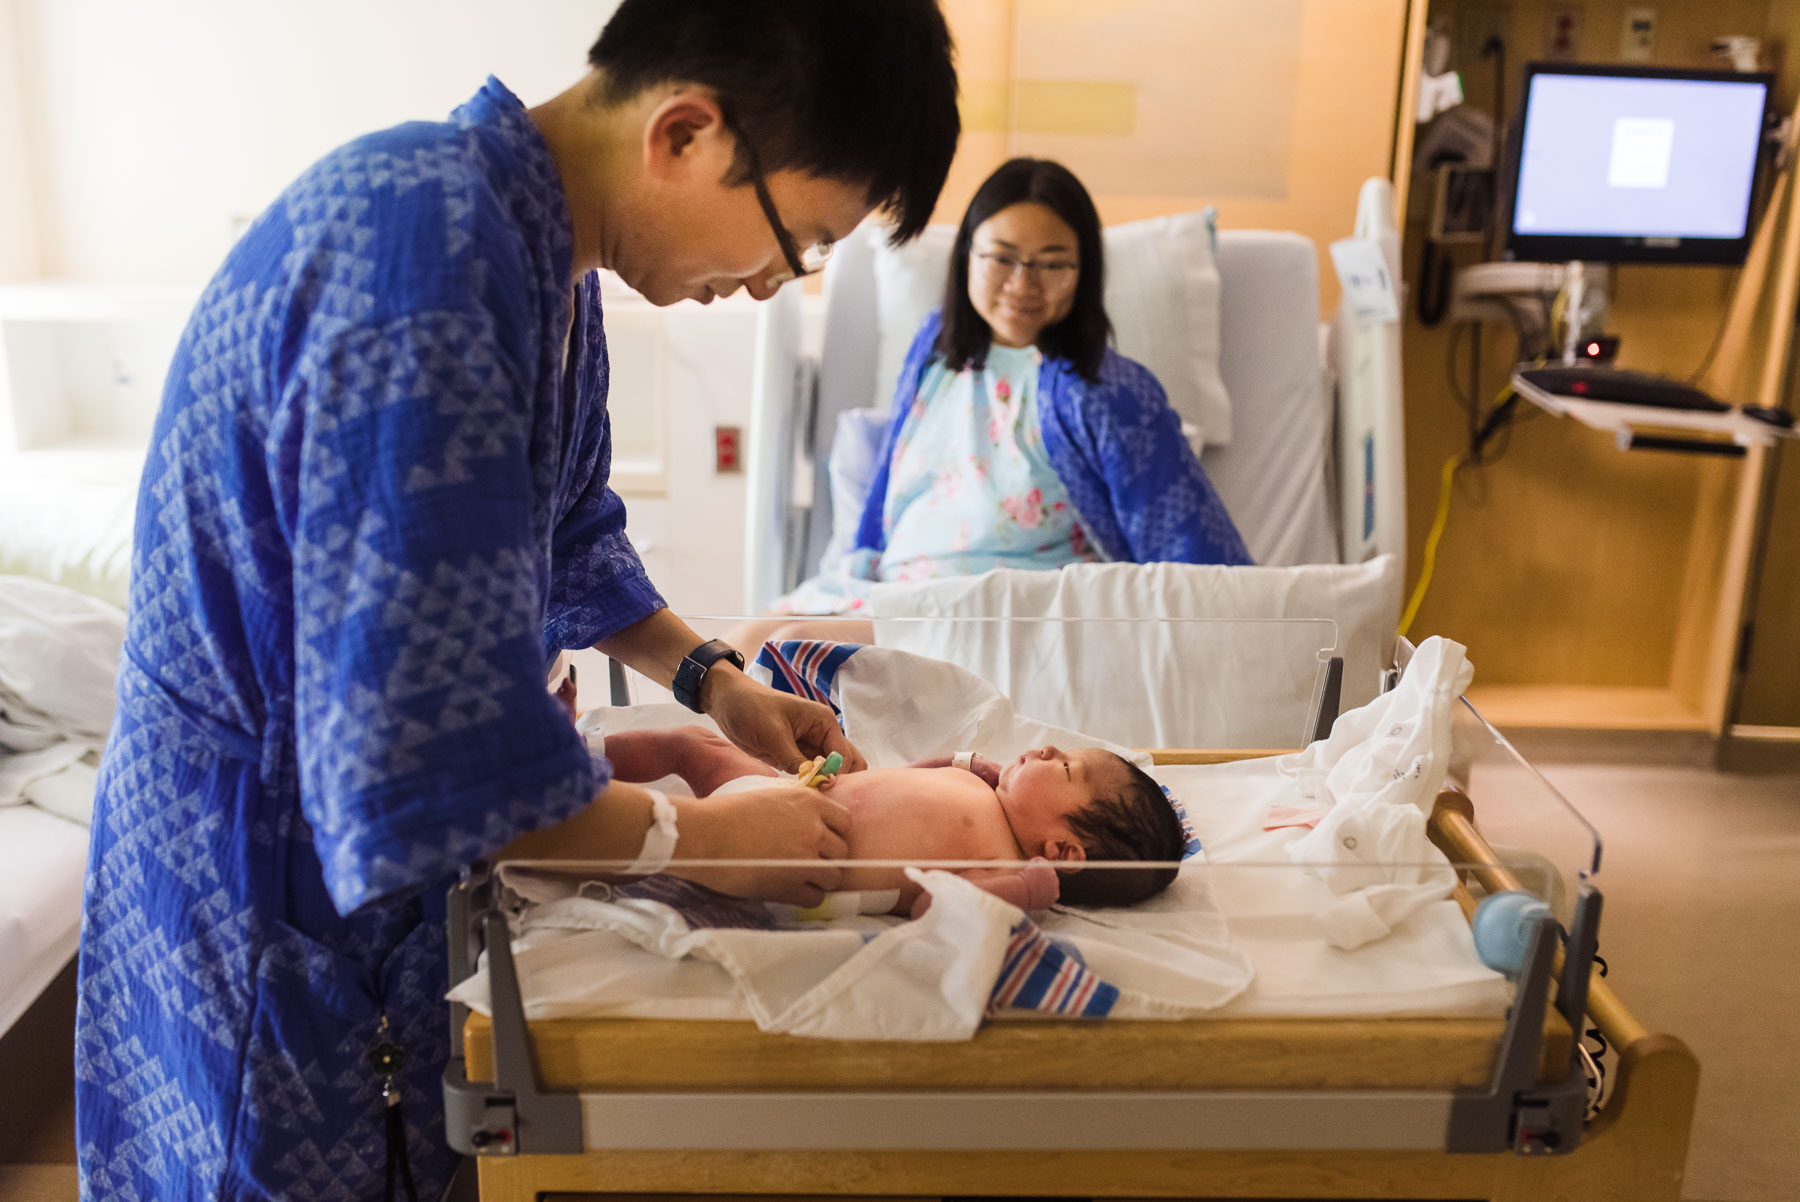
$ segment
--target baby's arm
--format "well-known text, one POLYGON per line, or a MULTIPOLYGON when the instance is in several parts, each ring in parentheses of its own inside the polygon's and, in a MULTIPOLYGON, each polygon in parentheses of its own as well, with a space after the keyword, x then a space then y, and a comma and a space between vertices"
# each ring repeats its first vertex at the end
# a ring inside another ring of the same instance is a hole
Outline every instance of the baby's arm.
MULTIPOLYGON (((1060 894, 1060 882, 1054 867, 1046 860, 1035 858, 1026 868, 982 868, 965 870, 957 875, 1001 899, 1026 911, 1046 909, 1055 904, 1060 894)), ((910 907, 911 917, 918 918, 928 910, 931 902, 931 894, 921 891, 910 907)))
POLYGON ((968 753, 970 761, 966 764, 958 764, 956 756, 943 756, 914 762, 907 766, 915 768, 930 768, 963 767, 993 788, 998 788, 999 764, 976 753, 968 753))

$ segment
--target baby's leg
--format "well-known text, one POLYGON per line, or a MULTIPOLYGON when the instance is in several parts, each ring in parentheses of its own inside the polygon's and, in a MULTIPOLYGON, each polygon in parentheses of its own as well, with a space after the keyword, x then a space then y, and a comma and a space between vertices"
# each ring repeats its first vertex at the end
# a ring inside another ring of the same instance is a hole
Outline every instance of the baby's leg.
POLYGON ((614 779, 637 783, 653 781, 671 774, 679 775, 697 797, 708 796, 727 781, 747 776, 775 776, 774 770, 712 732, 698 725, 622 732, 606 736, 605 754, 612 764, 614 779))
POLYGON ((777 777, 775 770, 722 737, 700 727, 684 728, 687 733, 675 770, 689 786, 697 797, 709 796, 726 782, 748 776, 777 777))

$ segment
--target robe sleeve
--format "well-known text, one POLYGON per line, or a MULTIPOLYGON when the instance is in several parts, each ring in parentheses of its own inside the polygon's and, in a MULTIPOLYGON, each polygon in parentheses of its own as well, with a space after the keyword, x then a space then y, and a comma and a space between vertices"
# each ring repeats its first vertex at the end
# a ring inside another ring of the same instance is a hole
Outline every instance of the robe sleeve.
POLYGON ((545 634, 548 647, 577 648, 591 646, 667 605, 649 579, 637 552, 626 536, 626 505, 609 484, 611 449, 609 420, 603 417, 602 448, 588 485, 558 525, 554 537, 554 561, 545 634))
POLYGON ((525 832, 566 819, 591 800, 607 779, 606 763, 592 758, 544 681, 543 626, 548 570, 533 534, 532 393, 501 346, 493 317, 477 309, 415 312, 381 322, 305 333, 275 416, 271 472, 289 494, 284 528, 293 560, 295 742, 300 798, 335 906, 346 913, 371 900, 434 883, 525 832))
POLYGON ((1115 555, 1138 563, 1161 562, 1242 565, 1252 561, 1239 533, 1181 430, 1179 418, 1152 372, 1134 361, 1109 351, 1103 364, 1099 383, 1078 382, 1078 435, 1085 443, 1082 459, 1096 471, 1105 494, 1075 497, 1078 511, 1084 514, 1100 506, 1125 545, 1115 555))

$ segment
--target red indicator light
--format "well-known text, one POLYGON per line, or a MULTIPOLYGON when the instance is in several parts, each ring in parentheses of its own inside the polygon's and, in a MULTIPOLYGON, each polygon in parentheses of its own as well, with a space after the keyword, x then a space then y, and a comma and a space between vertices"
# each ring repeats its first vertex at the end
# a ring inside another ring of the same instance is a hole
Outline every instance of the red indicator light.
POLYGON ((1590 356, 1595 357, 1599 355, 1601 350, 1600 345, 1596 342, 1590 342, 1587 346, 1587 352, 1590 356))
POLYGON ((1571 383, 1571 391, 1578 395, 1585 395, 1588 391, 1588 383, 1582 380, 1578 380, 1571 383))

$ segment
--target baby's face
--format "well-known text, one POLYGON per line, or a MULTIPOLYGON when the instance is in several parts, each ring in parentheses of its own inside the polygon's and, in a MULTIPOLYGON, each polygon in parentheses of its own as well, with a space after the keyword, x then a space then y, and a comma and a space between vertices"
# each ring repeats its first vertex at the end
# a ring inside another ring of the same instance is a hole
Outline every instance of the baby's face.
POLYGON ((1027 855, 1047 855, 1046 846, 1058 840, 1079 842, 1067 818, 1089 806, 1096 797, 1118 791, 1122 774, 1116 757, 1100 748, 1065 751, 1051 744, 1025 753, 1013 762, 1002 766, 996 793, 1016 837, 1027 855))

